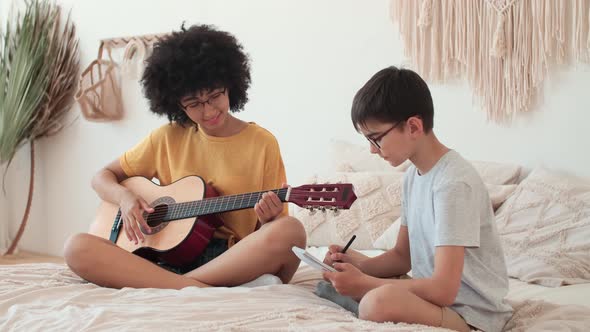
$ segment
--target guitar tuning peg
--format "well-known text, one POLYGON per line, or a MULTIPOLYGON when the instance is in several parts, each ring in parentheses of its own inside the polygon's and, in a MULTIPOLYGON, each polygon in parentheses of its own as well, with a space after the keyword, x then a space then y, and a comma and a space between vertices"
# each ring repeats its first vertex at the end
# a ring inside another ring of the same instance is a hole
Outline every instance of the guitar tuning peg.
POLYGON ((305 208, 309 210, 309 214, 310 216, 315 215, 316 211, 317 212, 315 208, 310 206, 305 208))
POLYGON ((336 208, 338 207, 335 207, 331 208, 331 210, 332 211, 334 216, 338 216, 340 213, 340 209, 336 208))

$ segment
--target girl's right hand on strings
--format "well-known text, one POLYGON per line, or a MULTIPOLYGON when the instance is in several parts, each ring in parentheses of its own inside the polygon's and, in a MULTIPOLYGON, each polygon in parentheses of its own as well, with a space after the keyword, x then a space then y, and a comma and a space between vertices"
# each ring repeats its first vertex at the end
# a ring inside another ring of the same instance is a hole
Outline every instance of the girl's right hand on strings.
POLYGON ((128 239, 136 244, 140 241, 144 242, 144 235, 140 228, 141 227, 147 232, 149 232, 150 228, 145 220, 143 216, 144 212, 148 213, 152 213, 154 210, 145 200, 129 190, 126 190, 123 194, 120 202, 121 216, 123 220, 123 227, 128 239))

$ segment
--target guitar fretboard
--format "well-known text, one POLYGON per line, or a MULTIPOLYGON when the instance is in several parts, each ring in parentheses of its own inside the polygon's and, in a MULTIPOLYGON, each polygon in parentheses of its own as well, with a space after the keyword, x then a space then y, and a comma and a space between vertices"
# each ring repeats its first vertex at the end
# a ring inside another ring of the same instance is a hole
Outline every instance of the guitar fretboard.
POLYGON ((167 212, 162 221, 167 221, 190 218, 192 217, 250 208, 254 207, 256 203, 260 200, 263 194, 270 191, 276 193, 279 198, 282 202, 287 202, 286 198, 289 188, 278 189, 256 192, 218 197, 206 198, 201 200, 172 204, 168 206, 167 212))

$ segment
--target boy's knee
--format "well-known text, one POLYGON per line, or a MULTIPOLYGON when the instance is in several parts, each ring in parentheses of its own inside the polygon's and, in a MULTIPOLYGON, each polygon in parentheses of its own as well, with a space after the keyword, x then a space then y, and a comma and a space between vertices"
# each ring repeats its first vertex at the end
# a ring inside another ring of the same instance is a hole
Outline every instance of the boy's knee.
POLYGON ((402 302, 401 299, 403 296, 403 289, 394 285, 385 285, 367 292, 360 302, 359 307, 359 319, 381 322, 389 321, 398 322, 399 320, 399 316, 396 310, 402 302))

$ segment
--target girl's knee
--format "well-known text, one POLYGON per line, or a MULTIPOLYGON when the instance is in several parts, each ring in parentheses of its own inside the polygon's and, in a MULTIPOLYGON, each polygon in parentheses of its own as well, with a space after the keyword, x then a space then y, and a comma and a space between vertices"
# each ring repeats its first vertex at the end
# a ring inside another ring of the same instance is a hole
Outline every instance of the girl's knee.
POLYGON ((96 243, 97 238, 95 236, 85 233, 80 233, 70 236, 66 241, 64 247, 64 257, 67 264, 74 270, 80 268, 82 264, 88 263, 91 259, 92 255, 96 255, 93 243, 96 243))
POLYGON ((305 229, 303 225, 299 220, 295 218, 290 216, 285 216, 285 221, 288 226, 288 231, 291 235, 291 239, 295 245, 302 248, 306 248, 306 233, 305 229))
POLYGON ((267 237, 271 242, 285 244, 289 246, 289 250, 293 246, 297 246, 303 248, 306 246, 306 233, 304 227, 298 219, 290 216, 285 216, 271 222, 269 226, 267 237), (280 242, 276 241, 280 239, 280 242))

